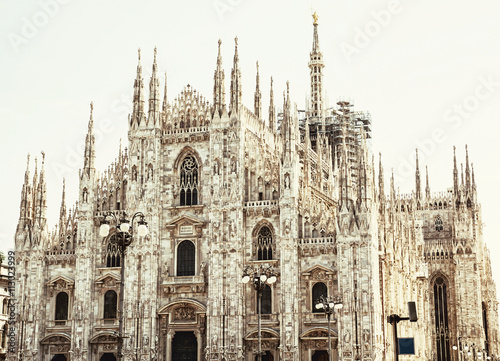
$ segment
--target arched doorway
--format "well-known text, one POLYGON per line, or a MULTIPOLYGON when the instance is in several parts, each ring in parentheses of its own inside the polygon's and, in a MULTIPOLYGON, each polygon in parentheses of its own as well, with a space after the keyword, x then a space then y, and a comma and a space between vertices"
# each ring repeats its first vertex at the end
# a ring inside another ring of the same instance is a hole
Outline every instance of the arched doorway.
MULTIPOLYGON (((265 352, 262 356, 261 361, 274 361, 274 358, 271 352, 269 351, 265 351, 265 352)), ((258 361, 258 357, 256 354, 255 359, 255 361, 258 361)))
POLYGON ((179 361, 197 361, 197 348, 198 348, 196 336, 195 336, 194 332, 176 332, 174 337, 172 341, 172 360, 179 361))
POLYGON ((312 361, 328 361, 328 352, 325 350, 316 350, 313 355, 312 357, 312 361))
POLYGON ((112 353, 105 353, 101 356, 100 361, 116 361, 116 358, 114 354, 112 353))
POLYGON ((53 361, 67 361, 67 359, 65 355, 61 354, 57 354, 50 360, 53 361))

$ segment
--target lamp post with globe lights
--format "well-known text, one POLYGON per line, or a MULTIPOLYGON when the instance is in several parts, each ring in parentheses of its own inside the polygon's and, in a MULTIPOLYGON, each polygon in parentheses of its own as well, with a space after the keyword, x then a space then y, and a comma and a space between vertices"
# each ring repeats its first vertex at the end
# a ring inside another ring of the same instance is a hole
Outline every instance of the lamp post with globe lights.
POLYGON ((335 310, 339 310, 343 308, 343 304, 340 298, 341 297, 337 297, 328 299, 324 296, 321 296, 316 303, 315 308, 319 310, 323 310, 327 316, 328 328, 328 361, 331 361, 331 341, 330 326, 331 316, 335 310))
POLYGON ((110 211, 104 213, 99 232, 101 237, 107 237, 110 233, 110 223, 114 224, 116 228, 113 230, 112 237, 110 237, 110 242, 115 242, 120 251, 120 290, 118 310, 119 310, 119 323, 118 340, 117 357, 118 361, 123 360, 123 310, 124 288, 125 253, 127 247, 131 244, 135 229, 134 220, 138 218, 137 234, 141 237, 147 236, 148 232, 147 222, 145 220, 145 215, 141 212, 136 212, 132 217, 130 221, 126 219, 126 215, 124 212, 119 219, 115 213, 110 211))
POLYGON ((271 285, 275 283, 277 279, 275 271, 270 267, 264 267, 254 268, 248 265, 243 272, 242 283, 247 284, 251 279, 253 288, 257 291, 258 315, 258 345, 257 360, 262 361, 261 338, 261 315, 262 293, 266 285, 266 284, 271 285))
POLYGON ((453 345, 452 348, 453 350, 457 351, 458 357, 458 361, 462 361, 463 355, 463 349, 461 340, 461 336, 459 336, 458 339, 458 345, 453 345))

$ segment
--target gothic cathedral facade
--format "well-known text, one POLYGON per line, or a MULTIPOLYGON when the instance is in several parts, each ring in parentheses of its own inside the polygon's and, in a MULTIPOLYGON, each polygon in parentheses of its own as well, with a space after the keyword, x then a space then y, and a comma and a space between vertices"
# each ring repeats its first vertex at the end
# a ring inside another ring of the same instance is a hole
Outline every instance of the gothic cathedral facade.
POLYGON ((347 100, 328 108, 323 89, 324 60, 319 46, 318 25, 315 19, 310 57, 310 98, 305 111, 291 105, 288 83, 280 112, 276 111, 272 80, 269 109, 264 114, 257 70, 253 112, 243 105, 237 39, 230 79, 229 99, 226 105, 225 80, 219 41, 212 104, 188 84, 175 100, 168 102, 166 80, 162 98, 155 53, 149 92, 146 96, 140 58, 134 85, 133 110, 128 119, 128 145, 104 173, 95 169, 95 135, 91 108, 83 166, 79 174, 79 201, 68 210, 63 192, 59 224, 54 231, 48 231, 44 163, 30 175, 29 158, 21 197, 20 216, 15 238, 17 266, 17 346, 8 359, 34 361, 116 361, 122 319, 123 360, 254 360, 259 344, 257 294, 252 285, 240 282, 246 269, 271 270, 278 280, 262 290, 260 321, 262 360, 326 360, 330 333, 333 360, 393 360, 393 330, 386 317, 394 313, 406 318, 408 301, 415 301, 419 321, 398 323, 399 336, 415 337, 415 360, 458 361, 466 345, 491 356, 500 354, 497 301, 489 254, 482 237, 481 207, 476 197, 474 171, 467 156, 465 170, 459 173, 455 157, 452 187, 445 192, 431 194, 428 178, 422 184, 417 154, 414 191, 407 195, 396 194, 393 176, 387 186, 381 161, 377 168, 371 151, 371 122, 369 114, 355 110, 347 100), (115 222, 110 222, 111 235, 101 236, 99 227, 107 219, 130 219, 136 212, 143 212, 149 233, 143 237, 134 232, 123 260, 115 222), (334 312, 329 329, 325 313, 314 307, 321 296, 340 298, 343 308, 334 312))

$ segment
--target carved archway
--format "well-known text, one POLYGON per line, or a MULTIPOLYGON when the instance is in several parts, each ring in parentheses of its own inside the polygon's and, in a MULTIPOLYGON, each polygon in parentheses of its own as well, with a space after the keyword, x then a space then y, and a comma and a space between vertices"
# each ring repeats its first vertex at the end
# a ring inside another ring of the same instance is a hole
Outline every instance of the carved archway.
POLYGON ((69 352, 71 348, 71 339, 69 334, 63 333, 55 333, 47 336, 41 340, 41 344, 43 349, 43 352, 48 353, 50 360, 55 359, 60 360, 64 357, 69 361, 69 352))
POLYGON ((206 346, 206 306, 197 300, 189 299, 179 299, 166 304, 159 309, 158 314, 160 321, 160 340, 158 352, 162 357, 163 360, 170 361, 174 361, 172 358, 173 342, 177 333, 192 333, 196 339, 197 355, 197 360, 202 361, 202 353, 206 346))
MULTIPOLYGON (((279 355, 278 348, 280 344, 280 337, 279 332, 273 329, 264 326, 261 330, 261 349, 265 352, 269 351, 271 357, 275 360, 279 359, 279 355)), ((246 355, 246 359, 253 359, 253 355, 257 352, 258 348, 258 330, 255 329, 247 333, 244 338, 245 344, 246 355)))
MULTIPOLYGON (((118 340, 117 334, 109 331, 104 331, 106 332, 101 332, 93 336, 90 341, 93 354, 97 355, 99 361, 106 354, 112 354, 116 355, 117 352, 118 340)), ((127 341, 124 341, 124 349, 127 350, 127 341)), ((109 359, 109 357, 105 357, 105 359, 109 359)), ((131 340, 130 338, 127 340, 131 340)))
MULTIPOLYGON (((312 360, 313 358, 321 360, 322 355, 321 351, 328 351, 328 327, 316 327, 304 331, 300 337, 301 343, 301 357, 305 360, 312 360)), ((332 350, 332 360, 338 360, 338 331, 332 327, 330 329, 331 346, 332 350)))

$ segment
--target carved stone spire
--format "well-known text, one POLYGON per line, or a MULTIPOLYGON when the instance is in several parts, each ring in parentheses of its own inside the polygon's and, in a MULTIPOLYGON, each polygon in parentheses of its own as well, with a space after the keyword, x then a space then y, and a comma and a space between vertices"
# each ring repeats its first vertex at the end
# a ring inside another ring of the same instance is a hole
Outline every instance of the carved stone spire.
POLYGON ((415 186, 416 198, 419 199, 421 198, 421 181, 419 168, 418 153, 418 149, 416 149, 416 163, 415 182, 416 182, 415 186))
POLYGON ((381 159, 381 153, 379 153, 379 200, 381 204, 381 209, 382 207, 382 203, 385 203, 385 189, 384 172, 381 159))
POLYGON ((430 192, 429 179, 428 168, 426 165, 426 190, 425 188, 426 198, 429 199, 430 199, 430 192))
POLYGON ((242 92, 241 83, 241 72, 239 68, 238 43, 238 39, 236 36, 235 41, 235 52, 233 62, 233 68, 231 74, 231 82, 230 91, 231 95, 230 104, 230 112, 237 112, 238 108, 241 103, 242 92))
POLYGON ((275 131, 276 127, 276 118, 274 102, 273 87, 273 79, 271 76, 270 85, 270 96, 269 115, 269 128, 273 131, 275 131))
POLYGON ((136 124, 134 125, 138 125, 141 123, 144 113, 144 84, 142 76, 141 53, 140 49, 138 49, 138 58, 137 73, 136 78, 134 82, 134 88, 133 109, 131 121, 131 125, 136 124))
POLYGON ((59 232, 61 235, 64 234, 65 230, 66 218, 66 210, 67 212, 65 201, 65 178, 63 178, 63 182, 62 197, 60 210, 59 227, 59 232))
POLYGON ((321 117, 323 110, 323 103, 322 99, 323 89, 322 84, 324 64, 322 54, 319 48, 318 25, 318 16, 316 11, 313 16, 314 20, 313 24, 314 28, 312 50, 310 54, 310 60, 308 65, 310 69, 310 87, 311 91, 310 98, 311 103, 309 112, 311 117, 321 117))
POLYGON ((454 194, 457 195, 458 193, 459 182, 458 177, 458 171, 456 159, 456 148, 454 145, 453 149, 454 155, 454 160, 453 158, 454 163, 453 174, 454 194))
POLYGON ((89 175, 91 169, 95 169, 95 139, 93 123, 93 101, 90 104, 90 117, 88 125, 88 131, 86 137, 84 157, 84 164, 83 171, 89 175))
POLYGON ((465 179, 465 184, 467 191, 470 191, 471 189, 471 174, 469 164, 468 148, 466 144, 465 148, 466 150, 466 160, 465 179))
POLYGON ((159 80, 157 74, 157 49, 155 46, 154 51, 154 60, 152 68, 152 73, 149 86, 149 93, 148 122, 152 127, 160 125, 160 85, 159 80))
POLYGON ((214 113, 217 112, 220 116, 225 108, 225 94, 224 75, 224 71, 222 67, 221 46, 221 41, 219 38, 218 45, 218 53, 216 69, 214 75, 214 95, 213 93, 214 101, 213 100, 214 108, 214 113))
POLYGON ((39 180, 37 185, 36 194, 36 198, 34 206, 35 206, 35 217, 36 221, 38 221, 40 225, 44 225, 46 221, 47 201, 45 174, 44 163, 45 165, 45 154, 42 150, 42 163, 39 180))
POLYGON ((262 115, 261 93, 259 85, 260 81, 259 74, 259 66, 257 61, 256 65, 257 69, 256 76, 256 88, 254 96, 254 113, 259 119, 262 115))
POLYGON ((25 176, 24 183, 22 188, 21 199, 20 211, 19 226, 23 226, 20 224, 31 218, 32 204, 33 198, 31 186, 30 181, 30 175, 29 168, 30 156, 28 153, 27 158, 27 167, 25 172, 25 176))

